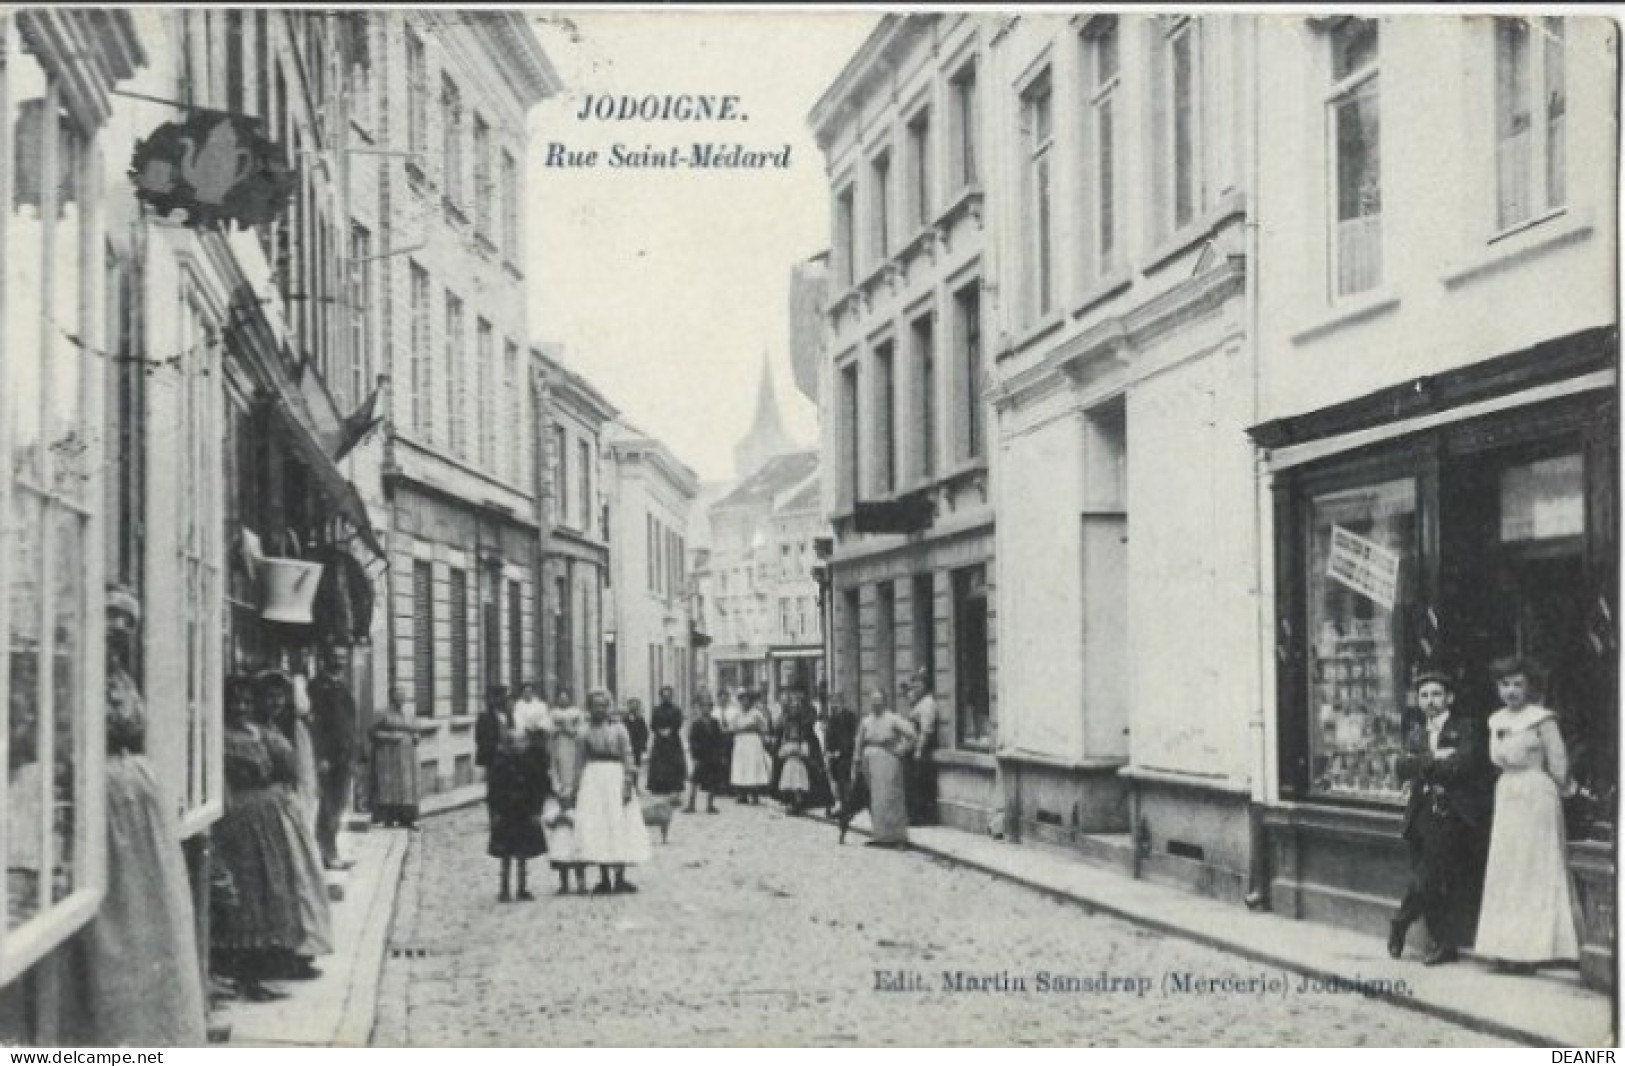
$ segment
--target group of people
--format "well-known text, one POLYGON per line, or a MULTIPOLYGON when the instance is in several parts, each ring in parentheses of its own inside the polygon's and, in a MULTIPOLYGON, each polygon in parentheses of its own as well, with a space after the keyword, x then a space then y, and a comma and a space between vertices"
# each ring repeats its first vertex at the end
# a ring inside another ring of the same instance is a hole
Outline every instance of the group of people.
POLYGON ((1403 830, 1411 855, 1412 882, 1390 924, 1388 951, 1393 958, 1402 956, 1408 930, 1417 917, 1424 919, 1431 942, 1423 961, 1429 966, 1453 962, 1470 936, 1474 952, 1503 973, 1530 974, 1542 963, 1577 961, 1579 954, 1573 895, 1567 864, 1563 800, 1577 792, 1555 714, 1535 700, 1539 669, 1524 658, 1510 657, 1493 663, 1491 669, 1502 706, 1485 720, 1455 712, 1456 682, 1447 672, 1423 672, 1413 682, 1418 706, 1425 718, 1409 734, 1397 768, 1410 787, 1403 830))
POLYGON ((488 854, 499 860, 499 901, 534 899, 527 882, 527 863, 545 854, 558 877, 558 894, 587 894, 586 870, 595 865, 600 875, 592 895, 637 892, 637 887, 626 878, 626 867, 647 862, 652 856, 638 791, 638 764, 626 716, 616 714, 609 694, 598 690, 588 696, 585 715, 561 689, 552 708, 537 697, 534 685, 526 684, 515 701, 501 685, 489 689, 486 708, 476 726, 476 764, 485 768, 489 822, 488 854))

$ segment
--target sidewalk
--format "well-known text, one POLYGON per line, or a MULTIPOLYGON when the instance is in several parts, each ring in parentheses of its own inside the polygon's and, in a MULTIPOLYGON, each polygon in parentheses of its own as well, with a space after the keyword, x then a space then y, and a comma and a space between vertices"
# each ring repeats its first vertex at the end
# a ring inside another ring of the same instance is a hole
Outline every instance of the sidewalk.
MULTIPOLYGON (((1411 952, 1399 961, 1389 959, 1383 939, 1331 926, 1262 913, 1128 877, 1089 864, 1058 849, 1032 844, 1014 844, 949 828, 910 827, 910 845, 918 851, 1012 881, 1097 912, 1110 914, 1166 934, 1197 941, 1260 963, 1318 978, 1405 981, 1407 991, 1374 993, 1386 1001, 1479 1031, 1538 1046, 1613 1046, 1616 1040, 1611 998, 1584 986, 1574 970, 1547 971, 1536 977, 1499 976, 1469 957, 1459 964, 1428 968, 1411 952)), ((853 833, 868 835, 869 824, 866 812, 853 823, 853 833)))
POLYGON ((369 1041, 377 1007, 377 991, 402 868, 412 834, 402 830, 375 828, 344 832, 339 839, 339 852, 356 863, 349 871, 328 874, 329 887, 340 886, 344 899, 332 902, 334 953, 314 960, 322 975, 314 980, 275 982, 289 993, 287 999, 263 1004, 235 1000, 224 1003, 211 1022, 230 1024, 230 1046, 365 1047, 369 1041))

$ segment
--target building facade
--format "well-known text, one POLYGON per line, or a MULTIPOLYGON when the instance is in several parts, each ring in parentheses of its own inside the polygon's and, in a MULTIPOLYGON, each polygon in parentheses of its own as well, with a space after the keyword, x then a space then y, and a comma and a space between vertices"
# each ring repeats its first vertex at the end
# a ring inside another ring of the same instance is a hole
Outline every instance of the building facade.
POLYGON ((541 599, 541 668, 535 680, 550 701, 561 688, 570 691, 579 704, 587 692, 607 685, 605 604, 610 582, 610 525, 612 517, 603 462, 605 428, 619 413, 589 382, 563 365, 555 347, 530 348, 545 388, 544 419, 540 426, 546 458, 543 488, 547 550, 543 568, 541 599))
POLYGON ((357 132, 370 147, 380 236, 375 259, 382 310, 379 341, 390 379, 382 480, 390 540, 389 677, 407 690, 421 735, 422 780, 430 791, 470 784, 475 780, 473 726, 490 686, 514 687, 538 671, 537 602, 544 534, 540 512, 536 382, 531 378, 524 267, 526 113, 562 86, 524 17, 509 12, 472 19, 446 12, 393 12, 376 22, 370 127, 357 132))
POLYGON ((814 107, 809 119, 830 173, 831 235, 824 381, 821 398, 825 507, 835 534, 828 570, 833 605, 831 691, 856 709, 867 702, 860 694, 878 686, 895 705, 900 683, 921 668, 933 678, 940 714, 937 754, 942 819, 967 827, 981 826, 995 807, 994 727, 1001 643, 997 629, 994 506, 997 466, 987 399, 992 247, 987 242, 989 44, 996 23, 976 14, 886 16, 814 107))
POLYGON ((1032 15, 989 21, 993 73, 987 178, 997 294, 991 313, 1000 586, 1000 754, 1008 832, 1076 847, 1145 877, 1239 901, 1247 893, 1251 851, 1249 804, 1255 798, 1258 677, 1253 454, 1245 431, 1253 422, 1253 351, 1247 321, 1248 97, 1253 20, 1234 16, 1032 15))
POLYGON ((1420 668, 1441 667, 1462 677, 1458 709, 1483 716, 1499 705, 1487 664, 1512 652, 1539 662, 1538 698, 1558 714, 1578 782, 1600 799, 1591 817, 1569 818, 1569 853, 1581 910, 1582 970, 1594 984, 1613 980, 1618 751, 1618 558, 1617 25, 1587 17, 1478 17, 1459 19, 1260 19, 1260 83, 1297 85, 1301 92, 1260 94, 1256 123, 1272 137, 1259 159, 1261 291, 1258 443, 1263 623, 1275 637, 1260 655, 1269 718, 1263 737, 1270 896, 1275 911, 1379 932, 1406 875, 1394 754, 1410 714, 1408 683, 1420 668))
POLYGON ((610 609, 614 627, 606 637, 605 686, 620 701, 636 697, 652 709, 662 686, 669 685, 682 695, 694 690, 696 646, 689 569, 688 516, 699 485, 696 475, 663 444, 622 421, 606 426, 608 450, 610 553, 613 592, 610 609))

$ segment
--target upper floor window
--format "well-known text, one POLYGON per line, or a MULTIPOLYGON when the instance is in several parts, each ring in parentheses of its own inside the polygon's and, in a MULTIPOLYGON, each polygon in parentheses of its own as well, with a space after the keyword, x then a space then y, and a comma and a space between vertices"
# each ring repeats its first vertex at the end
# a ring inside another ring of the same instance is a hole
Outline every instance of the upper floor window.
POLYGON ((1367 291, 1380 283, 1382 275, 1380 138, 1379 134, 1378 25, 1377 20, 1347 18, 1331 34, 1331 82, 1327 98, 1333 203, 1331 236, 1334 298, 1367 291))
POLYGON ((1085 176, 1092 193, 1093 203, 1089 206, 1092 268, 1094 276, 1103 276, 1115 269, 1118 253, 1117 191, 1117 158, 1119 74, 1118 25, 1116 16, 1105 16, 1086 38, 1087 91, 1088 105, 1085 137, 1088 148, 1085 176))
POLYGON ((889 150, 880 153, 873 158, 870 165, 872 197, 872 226, 873 257, 877 262, 885 259, 892 251, 892 223, 890 211, 892 193, 891 178, 891 156, 889 150))
POLYGON ((414 31, 407 29, 405 36, 405 45, 408 99, 407 118, 408 148, 411 153, 420 154, 427 150, 427 62, 424 44, 414 31))
POLYGON ((913 442, 914 472, 918 480, 933 478, 936 471, 936 443, 937 429, 936 406, 935 317, 928 313, 914 320, 910 329, 914 363, 913 385, 913 427, 917 435, 913 442))
POLYGON ((835 248, 837 260, 837 276, 843 287, 850 288, 856 281, 855 262, 856 223, 853 186, 849 184, 837 194, 835 206, 835 248))
POLYGON ((502 244, 505 255, 511 260, 519 260, 519 210, 518 169, 514 156, 504 149, 501 154, 501 186, 502 244))
POLYGON ((933 175, 932 160, 933 145, 931 133, 930 108, 923 108, 909 123, 907 127, 909 155, 912 221, 916 227, 922 228, 931 225, 933 201, 931 192, 933 175))
POLYGON ((1497 223, 1500 228, 1516 225, 1541 211, 1563 205, 1566 195, 1564 170, 1566 95, 1564 61, 1565 34, 1563 18, 1502 17, 1495 20, 1497 223))
POLYGON ((1159 19, 1157 79, 1153 90, 1159 119, 1157 133, 1161 154, 1157 171, 1160 192, 1159 223, 1164 236, 1194 221, 1203 206, 1204 188, 1202 130, 1202 20, 1183 16, 1164 16, 1159 19))
POLYGON ((410 265, 411 352, 411 424, 415 432, 427 440, 432 430, 433 362, 431 354, 430 315, 430 279, 427 271, 414 261, 410 265))
POLYGON ((950 92, 952 103, 952 175, 956 191, 976 184, 978 164, 977 139, 977 75, 975 62, 966 65, 950 82, 950 92))
POLYGON ((454 454, 463 459, 469 458, 466 439, 467 377, 465 370, 464 323, 464 302, 448 289, 445 294, 445 307, 446 353, 449 414, 448 421, 449 436, 448 443, 454 454))
POLYGON ((984 453, 984 442, 981 390, 982 366, 982 343, 980 305, 980 281, 971 283, 954 294, 954 324, 957 353, 958 373, 954 376, 958 427, 959 457, 966 459, 980 458, 984 453))
POLYGON ((475 217, 477 232, 486 238, 492 235, 493 214, 492 210, 493 184, 491 169, 491 150, 490 127, 481 115, 475 114, 473 120, 473 132, 475 217))
POLYGON ((861 428, 859 416, 858 368, 855 362, 840 370, 839 419, 841 434, 840 498, 842 503, 851 504, 859 498, 859 475, 861 428))
POLYGON ((463 197, 462 170, 463 170, 460 90, 454 81, 443 75, 441 100, 444 174, 443 183, 444 196, 454 204, 461 204, 463 197))
POLYGON ((1028 302, 1028 321, 1034 321, 1049 314, 1053 308, 1055 283, 1053 266, 1052 157, 1053 138, 1052 89, 1050 76, 1047 70, 1021 94, 1022 128, 1025 144, 1025 213, 1024 226, 1029 254, 1027 265, 1030 298, 1028 302))
POLYGON ((882 495, 888 495, 895 491, 897 483, 896 409, 894 351, 892 342, 886 341, 876 346, 873 359, 874 373, 874 406, 877 434, 875 464, 875 490, 882 495))

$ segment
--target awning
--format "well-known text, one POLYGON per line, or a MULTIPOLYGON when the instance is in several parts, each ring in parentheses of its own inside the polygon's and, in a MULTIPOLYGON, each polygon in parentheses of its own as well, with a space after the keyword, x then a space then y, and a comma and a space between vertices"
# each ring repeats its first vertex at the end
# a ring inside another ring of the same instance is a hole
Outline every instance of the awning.
POLYGON ((363 543, 380 560, 387 560, 386 552, 374 533, 365 504, 359 492, 337 467, 312 430, 303 424, 284 401, 274 398, 269 404, 272 419, 281 429, 285 437, 314 478, 324 499, 336 514, 346 520, 355 528, 363 543))

